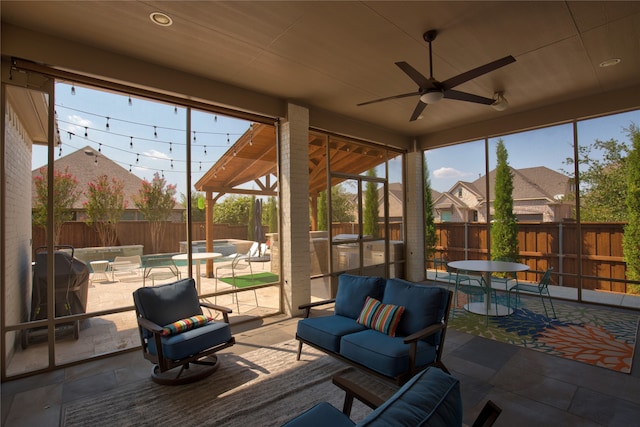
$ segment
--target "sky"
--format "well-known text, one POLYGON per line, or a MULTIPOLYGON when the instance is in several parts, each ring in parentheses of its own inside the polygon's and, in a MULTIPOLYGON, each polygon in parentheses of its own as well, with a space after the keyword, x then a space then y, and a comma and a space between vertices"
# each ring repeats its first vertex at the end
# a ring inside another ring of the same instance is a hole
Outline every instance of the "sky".
MULTIPOLYGON (((164 176, 167 182, 177 186, 177 195, 186 194, 186 109, 153 101, 91 89, 60 81, 56 85, 56 111, 62 147, 56 150, 55 159, 89 145, 127 170, 143 179, 151 180, 155 172, 164 176)), ((542 165, 560 172, 573 169, 563 161, 568 157, 573 157, 573 128, 571 123, 501 137, 509 154, 508 163, 517 169, 542 165)), ((192 183, 196 182, 216 161, 251 126, 250 122, 200 111, 192 110, 192 132, 188 137, 192 144, 192 183)), ((427 151, 426 156, 432 190, 447 191, 459 181, 474 181, 485 174, 484 140, 427 151)), ((605 117, 582 121, 578 125, 578 138, 581 145, 590 144, 597 139, 603 140, 614 139, 629 142, 625 130, 631 123, 640 124, 640 110, 605 117)), ((46 147, 35 146, 33 153, 33 170, 47 163, 46 147)), ((397 159, 390 163, 390 182, 400 182, 401 161, 397 159)), ((495 168, 495 149, 498 138, 489 139, 489 168, 495 168)))

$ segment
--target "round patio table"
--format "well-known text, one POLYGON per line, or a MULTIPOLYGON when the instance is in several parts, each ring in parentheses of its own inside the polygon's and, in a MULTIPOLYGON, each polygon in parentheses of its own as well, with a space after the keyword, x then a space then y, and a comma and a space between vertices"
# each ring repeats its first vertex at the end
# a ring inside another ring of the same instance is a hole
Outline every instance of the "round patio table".
MULTIPOLYGON (((196 277, 195 277, 198 294, 200 294, 201 286, 201 260, 207 260, 222 257, 222 253, 212 252, 197 252, 192 254, 192 262, 194 262, 196 267, 196 277)), ((175 255, 171 258, 175 261, 188 261, 188 253, 183 253, 181 254, 175 255)))
POLYGON ((484 303, 469 303, 465 305, 465 309, 470 312, 483 315, 488 314, 494 316, 506 316, 512 314, 513 310, 506 306, 498 304, 495 312, 491 308, 491 274, 497 272, 519 272, 529 270, 529 266, 520 263, 503 261, 475 260, 463 260, 459 261, 453 261, 448 263, 449 266, 458 270, 462 270, 482 273, 483 279, 485 283, 485 293, 486 297, 484 303))

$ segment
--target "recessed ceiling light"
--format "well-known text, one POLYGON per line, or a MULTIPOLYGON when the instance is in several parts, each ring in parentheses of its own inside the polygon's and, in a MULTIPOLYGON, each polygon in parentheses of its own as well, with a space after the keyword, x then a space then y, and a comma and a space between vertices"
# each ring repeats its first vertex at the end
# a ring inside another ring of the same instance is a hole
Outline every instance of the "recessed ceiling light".
POLYGON ((604 61, 599 64, 599 66, 603 68, 613 66, 619 64, 621 61, 621 59, 617 58, 613 58, 604 61))
POLYGON ((158 25, 163 26, 168 26, 172 25, 173 21, 172 21, 171 17, 170 17, 164 13, 160 12, 154 12, 149 15, 152 22, 153 22, 158 25))

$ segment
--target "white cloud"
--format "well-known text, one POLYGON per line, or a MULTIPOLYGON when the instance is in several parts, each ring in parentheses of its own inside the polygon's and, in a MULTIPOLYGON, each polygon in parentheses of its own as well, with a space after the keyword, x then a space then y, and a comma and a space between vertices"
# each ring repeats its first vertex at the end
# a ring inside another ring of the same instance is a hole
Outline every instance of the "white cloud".
POLYGON ((66 119, 67 123, 61 124, 60 128, 62 128, 66 131, 71 132, 78 136, 84 136, 85 132, 85 127, 89 129, 92 127, 92 120, 85 119, 78 115, 69 115, 66 119))
POLYGON ((171 160, 171 156, 170 158, 166 153, 153 149, 143 152, 144 155, 152 158, 155 160, 171 160))
POLYGON ((454 168, 446 167, 441 167, 433 172, 433 176, 438 179, 460 179, 474 175, 473 173, 460 171, 454 168))

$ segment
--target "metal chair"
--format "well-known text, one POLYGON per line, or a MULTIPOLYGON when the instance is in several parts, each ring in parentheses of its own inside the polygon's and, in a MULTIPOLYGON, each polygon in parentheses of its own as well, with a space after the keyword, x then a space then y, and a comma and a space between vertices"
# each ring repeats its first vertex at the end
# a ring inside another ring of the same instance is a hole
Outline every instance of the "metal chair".
POLYGON ((144 264, 143 281, 143 286, 146 286, 146 280, 151 278, 152 286, 155 286, 155 280, 174 279, 181 279, 181 273, 170 256, 156 257, 155 256, 147 259, 144 264))
MULTIPOLYGON (((515 281, 515 285, 519 284, 518 283, 517 272, 510 272, 506 273, 503 273, 499 276, 495 275, 498 273, 493 273, 491 276, 491 280, 492 284, 495 283, 502 283, 505 287, 505 291, 508 291, 509 287, 509 282, 515 281)), ((500 257, 495 259, 495 261, 515 262, 514 258, 506 257, 500 257)))
POLYGON ((516 294, 516 302, 514 308, 516 310, 520 294, 518 293, 523 292, 530 293, 539 295, 542 301, 546 317, 549 318, 547 309, 544 298, 546 296, 550 302, 553 314, 553 318, 557 318, 548 287, 551 281, 551 274, 554 267, 550 267, 543 275, 538 284, 531 284, 519 283, 512 287, 508 291, 508 306, 511 307, 511 292, 515 290, 516 294))

